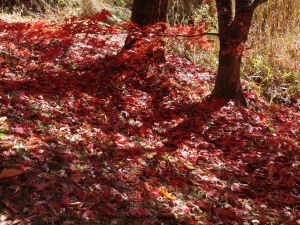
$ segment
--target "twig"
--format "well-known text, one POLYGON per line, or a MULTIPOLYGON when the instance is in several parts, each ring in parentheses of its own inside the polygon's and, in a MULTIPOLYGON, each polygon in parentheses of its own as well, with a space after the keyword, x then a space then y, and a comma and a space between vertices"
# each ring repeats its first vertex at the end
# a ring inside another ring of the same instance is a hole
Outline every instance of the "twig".
POLYGON ((172 37, 183 37, 192 38, 196 38, 207 35, 210 35, 219 37, 219 33, 201 33, 197 35, 191 35, 177 34, 171 35, 173 34, 166 35, 162 34, 158 34, 157 36, 172 37))

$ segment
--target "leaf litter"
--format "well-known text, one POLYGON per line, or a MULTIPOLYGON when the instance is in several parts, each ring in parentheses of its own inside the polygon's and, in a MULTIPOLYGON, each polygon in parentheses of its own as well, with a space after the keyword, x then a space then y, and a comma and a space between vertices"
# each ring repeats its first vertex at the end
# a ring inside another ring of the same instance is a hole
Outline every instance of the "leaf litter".
POLYGON ((235 107, 231 102, 224 104, 211 101, 208 96, 213 84, 214 73, 179 56, 166 51, 166 62, 155 62, 144 53, 149 50, 139 46, 128 52, 120 51, 125 37, 118 27, 96 25, 90 20, 83 21, 74 19, 58 24, 45 21, 26 23, 8 23, 1 20, 0 72, 1 76, 0 115, 0 184, 0 224, 24 223, 33 224, 250 224, 299 224, 300 182, 299 170, 300 130, 300 114, 297 109, 266 103, 256 92, 246 91, 247 98, 258 107, 245 108, 235 107))

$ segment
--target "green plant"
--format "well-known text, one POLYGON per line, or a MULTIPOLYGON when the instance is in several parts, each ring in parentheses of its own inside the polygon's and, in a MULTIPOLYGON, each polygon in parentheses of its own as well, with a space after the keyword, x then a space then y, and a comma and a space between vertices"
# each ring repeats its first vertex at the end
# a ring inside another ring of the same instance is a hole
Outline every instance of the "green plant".
POLYGON ((283 103, 288 103, 291 97, 295 96, 300 90, 299 84, 300 70, 300 30, 299 26, 300 18, 300 13, 297 9, 296 2, 291 0, 279 0, 277 1, 270 1, 265 5, 259 8, 255 15, 250 37, 247 43, 248 50, 245 54, 243 71, 244 73, 244 77, 257 83, 261 88, 264 95, 271 102, 274 100, 283 103))

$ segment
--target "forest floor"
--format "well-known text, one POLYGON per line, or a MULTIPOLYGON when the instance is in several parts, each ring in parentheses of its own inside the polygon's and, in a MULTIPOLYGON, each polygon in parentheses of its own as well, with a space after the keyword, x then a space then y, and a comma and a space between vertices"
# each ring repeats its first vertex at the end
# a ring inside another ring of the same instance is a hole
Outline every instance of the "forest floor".
MULTIPOLYGON (((8 23, 0 21, 0 205, 0 224, 107 224, 111 225, 124 224, 293 224, 300 224, 300 118, 299 105, 287 106, 266 103, 256 92, 249 90, 244 92, 252 106, 248 108, 237 107, 232 103, 223 104, 208 97, 213 87, 214 75, 202 67, 171 53, 166 54, 166 62, 160 63, 141 57, 139 52, 117 54, 124 42, 124 35, 106 35, 104 39, 89 30, 90 24, 70 22, 62 25, 43 21, 32 23, 8 23)), ((247 87, 247 81, 242 84, 247 87)))

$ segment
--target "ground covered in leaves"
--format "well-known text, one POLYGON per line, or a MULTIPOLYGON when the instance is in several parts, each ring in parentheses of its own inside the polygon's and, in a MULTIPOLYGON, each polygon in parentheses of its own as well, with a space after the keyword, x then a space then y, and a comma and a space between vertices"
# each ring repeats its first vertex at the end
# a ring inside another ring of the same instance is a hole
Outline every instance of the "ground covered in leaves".
POLYGON ((143 53, 146 49, 119 51, 124 43, 124 26, 100 26, 93 20, 70 20, 63 23, 49 23, 45 21, 26 23, 8 23, 0 20, 0 142, 0 224, 165 224, 300 224, 300 163, 299 159, 300 143, 300 113, 297 106, 286 107, 266 104, 256 92, 247 91, 246 95, 252 106, 248 108, 239 108, 230 103, 224 104, 209 98, 209 94, 212 89, 214 76, 203 68, 175 55, 166 54, 166 62, 157 63, 154 57, 143 53))

